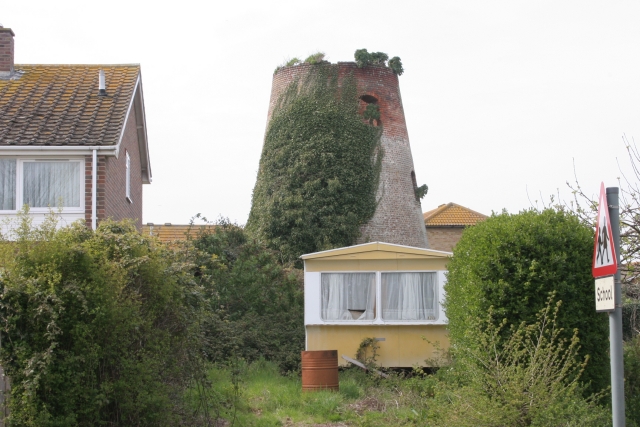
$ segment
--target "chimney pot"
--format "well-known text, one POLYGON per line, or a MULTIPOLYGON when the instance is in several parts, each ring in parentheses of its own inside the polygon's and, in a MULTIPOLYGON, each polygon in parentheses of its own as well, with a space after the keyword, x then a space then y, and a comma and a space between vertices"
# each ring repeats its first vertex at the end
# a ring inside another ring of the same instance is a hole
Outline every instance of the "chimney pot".
POLYGON ((100 69, 99 72, 99 96, 105 96, 107 95, 106 91, 106 87, 105 76, 104 70, 100 69))

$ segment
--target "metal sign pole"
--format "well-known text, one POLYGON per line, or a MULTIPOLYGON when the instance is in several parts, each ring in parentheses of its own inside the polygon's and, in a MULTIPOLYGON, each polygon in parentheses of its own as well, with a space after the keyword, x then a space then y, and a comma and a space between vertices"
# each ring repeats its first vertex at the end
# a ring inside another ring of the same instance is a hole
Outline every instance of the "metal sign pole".
POLYGON ((609 313, 610 341, 611 371, 612 403, 612 411, 613 427, 625 427, 624 373, 623 365, 622 312, 621 284, 620 261, 620 235, 619 212, 619 192, 617 187, 610 187, 606 189, 606 196, 614 246, 617 260, 618 269, 614 276, 615 310, 609 313))

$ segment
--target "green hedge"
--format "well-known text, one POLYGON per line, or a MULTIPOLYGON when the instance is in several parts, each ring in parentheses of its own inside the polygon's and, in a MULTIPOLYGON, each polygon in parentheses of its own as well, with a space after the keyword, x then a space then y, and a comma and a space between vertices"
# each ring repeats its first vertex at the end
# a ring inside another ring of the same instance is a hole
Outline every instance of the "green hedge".
POLYGON ((174 254, 141 235, 131 223, 103 222, 94 232, 79 224, 56 231, 52 221, 34 230, 24 217, 17 241, 2 243, 0 282, 0 318, 2 322, 2 345, 0 361, 12 383, 10 402, 10 426, 175 426, 180 418, 181 394, 198 373, 200 340, 199 323, 204 317, 203 291, 195 282, 189 264, 177 262, 174 254))
POLYGON ((590 383, 589 392, 599 391, 609 386, 608 323, 606 313, 595 313, 591 269, 593 242, 593 231, 570 213, 548 209, 541 212, 531 210, 515 214, 501 213, 465 230, 453 253, 449 268, 448 282, 445 287, 447 295, 445 304, 451 339, 454 345, 475 346, 467 332, 474 318, 482 318, 492 306, 498 323, 504 319, 517 326, 522 321, 533 323, 537 312, 543 308, 550 292, 554 291, 557 299, 563 301, 557 324, 564 329, 564 338, 569 339, 576 328, 581 348, 578 354, 581 358, 590 357, 582 379, 590 383))
POLYGON ((283 267, 279 260, 278 254, 248 236, 243 228, 222 219, 214 230, 205 230, 192 242, 199 252, 197 256, 198 276, 206 292, 212 315, 205 324, 205 351, 211 361, 220 362, 241 358, 251 362, 262 358, 277 363, 282 371, 297 371, 300 366, 300 353, 304 348, 304 337, 302 271, 283 267))

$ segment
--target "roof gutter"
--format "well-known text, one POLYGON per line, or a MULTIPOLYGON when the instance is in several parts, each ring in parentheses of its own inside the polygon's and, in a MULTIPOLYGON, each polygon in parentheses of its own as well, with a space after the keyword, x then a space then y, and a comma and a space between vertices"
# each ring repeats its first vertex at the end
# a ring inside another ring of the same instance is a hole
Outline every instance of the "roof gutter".
POLYGON ((91 155, 93 151, 99 151, 101 155, 112 156, 117 156, 119 147, 115 146, 33 146, 3 145, 5 146, 0 146, 0 154, 13 155, 11 156, 30 155, 45 153, 52 155, 91 155))

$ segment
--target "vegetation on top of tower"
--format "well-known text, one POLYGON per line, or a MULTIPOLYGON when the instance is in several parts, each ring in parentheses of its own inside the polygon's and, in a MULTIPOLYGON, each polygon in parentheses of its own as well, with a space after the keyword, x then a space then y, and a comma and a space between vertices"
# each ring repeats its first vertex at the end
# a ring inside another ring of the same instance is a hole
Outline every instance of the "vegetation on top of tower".
POLYGON ((324 52, 317 52, 315 53, 310 55, 305 59, 304 63, 313 64, 318 64, 322 62, 323 62, 325 56, 324 52))
POLYGON ((310 64, 314 65, 329 62, 324 60, 325 54, 326 53, 318 51, 319 52, 314 53, 310 55, 303 61, 296 57, 285 61, 274 70, 274 75, 283 68, 297 65, 302 64, 310 64))
MULTIPOLYGON (((368 52, 367 49, 357 49, 354 55, 357 67, 362 68, 372 65, 379 65, 388 66, 396 75, 402 75, 404 71, 400 58, 396 56, 390 59, 386 53, 380 52, 368 52)), ((328 63, 328 61, 324 60, 325 54, 324 52, 317 52, 310 55, 303 61, 296 57, 285 61, 274 70, 274 75, 283 68, 303 64, 317 64, 328 63)))
POLYGON ((402 75, 404 71, 400 58, 396 56, 390 59, 386 53, 380 52, 368 52, 367 49, 359 49, 355 51, 354 56, 357 66, 361 68, 371 65, 385 65, 385 62, 388 60, 388 65, 396 75, 402 75))
POLYGON ((279 250, 285 261, 299 261, 298 257, 303 254, 354 244, 360 233, 360 227, 372 218, 376 208, 376 196, 383 153, 380 146, 381 127, 370 126, 358 112, 359 100, 354 75, 347 76, 338 83, 338 66, 324 63, 312 68, 306 78, 292 82, 277 102, 266 133, 257 180, 253 194, 251 211, 246 228, 249 232, 272 248, 279 250))

